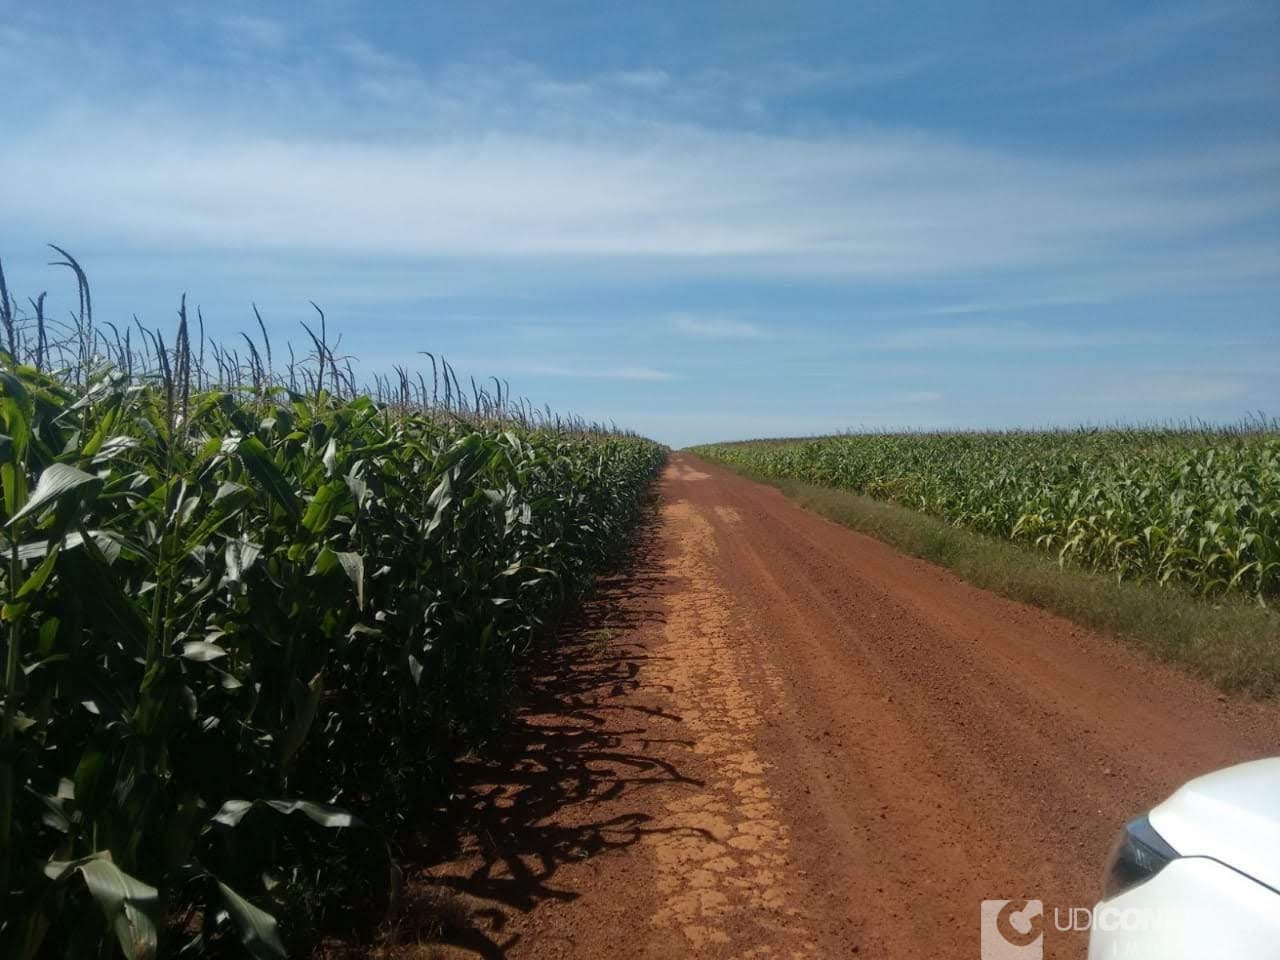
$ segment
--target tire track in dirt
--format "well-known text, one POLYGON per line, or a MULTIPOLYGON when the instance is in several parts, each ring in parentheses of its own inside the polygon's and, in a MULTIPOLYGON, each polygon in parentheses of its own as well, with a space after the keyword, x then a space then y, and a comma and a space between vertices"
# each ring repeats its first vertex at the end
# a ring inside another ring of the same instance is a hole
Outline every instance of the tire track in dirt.
MULTIPOLYGON (((544 691, 522 712, 507 756, 478 766, 467 794, 471 834, 455 857, 418 879, 419 889, 448 889, 470 919, 450 936, 462 955, 495 958, 680 958, 977 957, 979 901, 1024 896, 1063 906, 1089 906, 1113 831, 1187 779, 1216 766, 1278 752, 1280 713, 1274 705, 1237 701, 1110 640, 1042 611, 987 594, 932 566, 797 508, 776 491, 683 455, 675 455, 662 481, 662 506, 641 562, 587 610, 586 626, 569 632, 533 688, 544 691)), ((1084 938, 1050 933, 1047 957, 1082 957, 1084 938)))
MULTIPOLYGON (((679 549, 667 562, 668 575, 685 583, 678 602, 670 607, 654 679, 669 689, 693 753, 706 773, 700 788, 664 802, 666 813, 656 824, 665 830, 648 835, 647 843, 657 866, 657 908, 650 917, 655 927, 677 927, 688 950, 700 955, 713 947, 732 947, 732 955, 757 958, 819 956, 804 935, 798 906, 802 901, 789 885, 789 837, 776 799, 763 777, 768 766, 755 748, 761 720, 759 700, 740 678, 751 666, 742 662, 730 618, 731 600, 715 580, 716 550, 712 525, 685 501, 664 507, 664 525, 679 532, 679 549), (786 943, 781 953, 774 944, 780 934, 786 943), (741 953, 744 942, 755 945, 741 953)), ((674 474, 687 482, 706 478, 692 471, 674 474)))

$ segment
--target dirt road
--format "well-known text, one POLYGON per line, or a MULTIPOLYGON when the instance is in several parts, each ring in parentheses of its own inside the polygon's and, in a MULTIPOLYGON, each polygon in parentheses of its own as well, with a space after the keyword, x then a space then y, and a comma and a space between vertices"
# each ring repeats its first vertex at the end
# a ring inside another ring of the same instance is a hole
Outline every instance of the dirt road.
MULTIPOLYGON (((775 491, 679 454, 662 481, 660 514, 632 570, 609 582, 581 625, 542 669, 504 757, 471 768, 460 801, 471 837, 456 860, 435 870, 417 889, 453 891, 458 921, 447 933, 462 955, 521 958, 979 958, 979 902, 989 898, 1036 897, 1052 908, 1092 905, 1108 845, 1118 826, 1191 776, 1228 763, 1280 752, 1280 710, 1230 698, 1069 622, 973 588, 944 571, 797 508, 775 491)), ((1085 937, 1049 931, 1046 956, 1082 956, 1085 937)))

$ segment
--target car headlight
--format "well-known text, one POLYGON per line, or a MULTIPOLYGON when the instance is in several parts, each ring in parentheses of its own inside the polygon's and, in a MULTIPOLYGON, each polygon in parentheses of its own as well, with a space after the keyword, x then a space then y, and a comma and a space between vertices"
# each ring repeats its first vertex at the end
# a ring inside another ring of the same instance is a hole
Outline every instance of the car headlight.
POLYGON ((1135 887, 1153 877, 1180 855, 1154 829, 1145 815, 1127 823, 1114 842, 1108 857, 1104 880, 1104 899, 1109 899, 1135 887))

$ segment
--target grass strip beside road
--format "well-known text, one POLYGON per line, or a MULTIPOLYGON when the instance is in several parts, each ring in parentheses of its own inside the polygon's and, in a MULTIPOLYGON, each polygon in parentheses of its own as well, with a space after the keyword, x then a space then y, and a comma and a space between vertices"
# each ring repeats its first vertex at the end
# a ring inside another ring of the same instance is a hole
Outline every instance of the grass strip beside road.
POLYGON ((1254 602, 1237 598, 1206 601, 1175 588, 1134 582, 1117 582, 1115 577, 1067 565, 1026 548, 954 526, 920 512, 844 490, 770 478, 739 469, 741 475, 775 487, 803 507, 891 545, 904 552, 948 568, 968 582, 1009 598, 1038 606, 1131 643, 1156 658, 1179 665, 1229 691, 1270 699, 1280 694, 1280 615, 1254 602))

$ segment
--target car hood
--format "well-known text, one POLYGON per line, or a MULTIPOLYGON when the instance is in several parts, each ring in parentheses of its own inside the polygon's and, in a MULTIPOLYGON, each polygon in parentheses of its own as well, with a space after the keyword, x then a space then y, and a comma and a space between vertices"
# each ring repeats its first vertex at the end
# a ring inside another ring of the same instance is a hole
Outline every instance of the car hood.
POLYGON ((1242 764, 1211 773, 1189 782, 1149 813, 1150 824, 1180 855, 1210 857, 1280 892, 1280 758, 1270 758, 1242 764))

